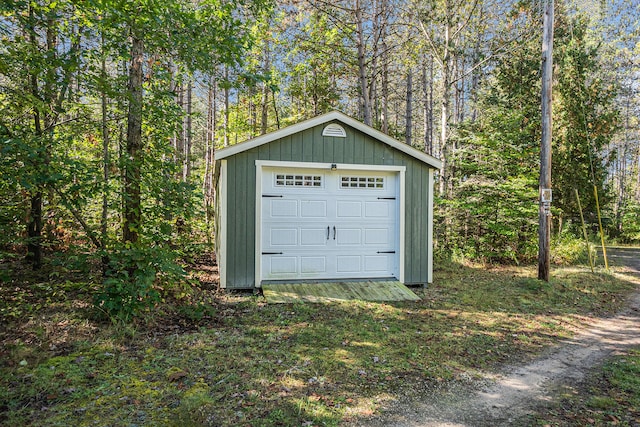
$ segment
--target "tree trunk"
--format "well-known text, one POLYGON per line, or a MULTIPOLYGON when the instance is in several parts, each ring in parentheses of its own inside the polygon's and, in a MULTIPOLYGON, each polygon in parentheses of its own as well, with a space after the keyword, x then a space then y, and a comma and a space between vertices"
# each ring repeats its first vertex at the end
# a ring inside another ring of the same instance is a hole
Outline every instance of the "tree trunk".
POLYGON ((248 89, 248 93, 247 97, 248 99, 247 106, 248 112, 249 130, 249 134, 247 139, 251 139, 257 135, 257 109, 254 101, 256 94, 256 88, 254 84, 250 82, 248 89))
POLYGON ((355 7, 354 9, 356 21, 356 41, 357 47, 358 73, 361 101, 362 115, 364 123, 369 126, 372 126, 372 110, 369 95, 369 89, 365 57, 365 47, 364 26, 362 12, 362 8, 359 0, 355 0, 355 7))
MULTIPOLYGON (((452 176, 449 164, 451 151, 451 148, 448 140, 449 136, 448 132, 450 109, 450 93, 452 64, 451 53, 451 39, 450 35, 451 31, 451 24, 449 18, 444 29, 444 52, 442 60, 442 67, 441 90, 442 94, 441 107, 441 133, 440 140, 442 167, 441 171, 440 188, 440 195, 447 198, 450 194, 450 189, 452 176)), ((449 13, 449 4, 447 1, 447 13, 449 13)))
POLYGON ((269 94, 270 90, 269 86, 265 81, 263 88, 261 104, 261 129, 260 134, 263 135, 267 133, 268 127, 268 106, 269 94))
POLYGON ((424 152, 431 155, 433 154, 433 74, 433 58, 431 55, 430 57, 429 67, 427 71, 427 65, 426 60, 423 62, 422 75, 423 97, 423 118, 424 140, 424 152), (429 70, 429 76, 426 75, 429 70))
POLYGON ((275 115, 277 129, 280 129, 280 123, 279 112, 278 112, 276 100, 274 91, 270 91, 272 92, 272 103, 275 115))
MULTIPOLYGON (((38 270, 42 267, 43 259, 42 237, 43 221, 43 193, 40 187, 38 186, 30 192, 30 206, 27 224, 27 252, 26 259, 31 265, 33 270, 38 270)), ((43 146, 43 133, 42 120, 40 106, 33 109, 33 119, 36 137, 38 145, 43 146)), ((29 77, 29 82, 31 94, 35 99, 41 99, 37 70, 30 70, 29 77)), ((30 28, 28 34, 31 43, 36 51, 39 47, 36 37, 35 19, 33 9, 29 6, 29 20, 30 28)), ((40 171, 46 155, 43 150, 39 150, 38 155, 35 160, 34 165, 36 171, 40 171)))
POLYGON ((409 68, 407 72, 406 89, 406 101, 405 124, 405 141, 407 145, 412 145, 412 120, 413 108, 412 103, 413 97, 412 78, 412 70, 409 68))
POLYGON ((635 197, 636 201, 640 203, 640 144, 639 144, 637 149, 636 162, 636 193, 635 197))
POLYGON ((462 123, 465 118, 465 99, 466 93, 465 76, 464 78, 465 70, 465 62, 464 58, 458 58, 456 62, 456 74, 455 72, 457 83, 456 81, 455 90, 456 94, 455 99, 456 104, 455 111, 455 123, 462 123))
POLYGON ((441 117, 441 130, 440 141, 442 166, 441 170, 440 191, 441 196, 446 197, 449 193, 449 182, 451 178, 450 176, 449 165, 450 147, 448 141, 449 110, 450 104, 450 92, 449 75, 448 71, 443 73, 442 84, 441 117))
POLYGON ((385 53, 382 62, 382 75, 381 90, 382 94, 381 107, 381 124, 383 133, 388 134, 389 132, 389 122, 388 111, 389 95, 388 72, 388 64, 386 42, 387 41, 383 40, 382 48, 385 53))
MULTIPOLYGON (((261 127, 260 134, 263 135, 267 133, 268 127, 268 102, 270 87, 268 83, 263 81, 263 87, 261 103, 261 127)), ((270 44, 268 38, 265 42, 265 54, 263 70, 265 74, 269 73, 271 67, 270 62, 270 44)))
POLYGON ((42 217, 42 202, 43 194, 41 191, 37 191, 30 197, 30 204, 29 219, 27 227, 28 234, 27 253, 27 260, 31 263, 33 270, 37 270, 41 268, 43 260, 42 237, 42 230, 43 226, 42 217))
POLYGON ((127 157, 124 176, 124 207, 123 242, 135 244, 139 241, 139 235, 141 224, 141 170, 143 159, 142 133, 143 69, 144 46, 143 41, 132 32, 131 39, 131 54, 128 90, 130 98, 127 119, 126 153, 127 157))
POLYGON ((184 136, 183 141, 184 141, 183 158, 183 171, 182 178, 183 182, 189 182, 191 171, 191 158, 190 160, 192 144, 192 90, 193 82, 188 79, 186 93, 186 112, 184 132, 184 136))
POLYGON ((224 80, 225 78, 224 95, 224 146, 228 147, 230 143, 230 124, 229 120, 230 114, 230 98, 229 77, 229 73, 228 66, 224 64, 224 80))
POLYGON ((207 104, 208 110, 206 132, 205 169, 203 183, 203 187, 206 222, 210 224, 214 202, 214 192, 213 183, 215 143, 214 139, 215 131, 217 123, 216 118, 216 98, 215 81, 212 75, 209 80, 208 95, 208 100, 207 104))
MULTIPOLYGON (((174 140, 174 158, 175 164, 181 166, 183 165, 185 128, 184 118, 182 118, 174 140)), ((176 101, 179 108, 183 110, 185 105, 184 98, 184 84, 182 81, 182 77, 180 77, 180 82, 176 86, 176 101)), ((176 174, 176 179, 182 179, 182 174, 179 170, 176 174)))
MULTIPOLYGON (((109 182, 110 175, 109 171, 110 163, 110 155, 109 150, 110 138, 108 122, 108 98, 105 90, 107 75, 105 53, 105 38, 103 32, 101 36, 102 57, 101 62, 101 71, 102 85, 101 89, 102 137, 102 154, 103 172, 102 195, 102 209, 100 223, 100 236, 102 247, 105 248, 107 242, 108 210, 108 204, 109 182)), ((103 273, 105 272, 108 264, 108 259, 104 255, 102 262, 103 273)))

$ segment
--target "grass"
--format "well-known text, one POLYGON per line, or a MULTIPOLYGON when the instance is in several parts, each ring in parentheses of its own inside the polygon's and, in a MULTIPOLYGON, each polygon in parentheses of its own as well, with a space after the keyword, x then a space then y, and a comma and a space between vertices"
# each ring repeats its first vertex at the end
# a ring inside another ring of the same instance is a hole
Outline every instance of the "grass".
POLYGON ((530 425, 551 426, 635 426, 640 425, 640 349, 630 350, 627 354, 617 356, 598 369, 584 382, 566 387, 561 400, 532 418, 530 425))
POLYGON ((218 294, 198 288, 191 299, 168 303, 133 325, 98 322, 90 305, 93 285, 79 282, 29 283, 23 276, 1 286, 0 314, 2 318, 0 365, 0 423, 7 425, 98 425, 335 426, 345 421, 373 415, 398 393, 412 395, 418 387, 462 380, 497 368, 505 363, 525 361, 560 339, 565 338, 592 317, 615 312, 636 284, 629 278, 602 273, 592 274, 583 268, 555 269, 550 284, 536 281, 533 268, 482 268, 449 263, 437 270, 434 286, 416 290, 422 301, 389 304, 361 302, 267 305, 259 295, 218 294))

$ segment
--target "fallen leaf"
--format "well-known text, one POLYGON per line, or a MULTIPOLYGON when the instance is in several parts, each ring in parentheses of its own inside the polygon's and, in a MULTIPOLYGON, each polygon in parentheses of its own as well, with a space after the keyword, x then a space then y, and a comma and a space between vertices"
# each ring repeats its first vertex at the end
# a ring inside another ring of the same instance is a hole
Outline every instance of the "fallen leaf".
POLYGON ((187 376, 187 373, 184 371, 176 371, 178 372, 173 372, 168 376, 168 380, 174 382, 179 380, 187 376))

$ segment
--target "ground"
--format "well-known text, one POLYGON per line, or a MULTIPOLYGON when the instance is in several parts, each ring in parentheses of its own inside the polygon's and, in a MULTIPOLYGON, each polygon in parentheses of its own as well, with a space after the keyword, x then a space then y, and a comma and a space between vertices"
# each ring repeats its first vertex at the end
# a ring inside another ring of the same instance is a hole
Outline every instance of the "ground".
MULTIPOLYGON (((527 365, 507 366, 500 375, 488 374, 480 380, 470 380, 467 384, 457 383, 444 389, 421 389, 422 396, 420 400, 399 398, 389 403, 380 417, 354 422, 351 426, 394 426, 398 427, 465 426, 496 426, 529 425, 539 418, 537 413, 544 413, 570 389, 579 394, 589 393, 594 379, 592 374, 609 358, 619 355, 625 355, 640 347, 640 293, 634 293, 626 308, 615 316, 597 319, 592 325, 575 336, 550 349, 527 365)), ((614 263, 627 266, 631 273, 640 276, 640 250, 624 249, 609 249, 609 255, 614 263)), ((619 425, 620 421, 617 417, 612 416, 602 424, 619 425)), ((640 425, 637 412, 625 425, 640 425)), ((595 419, 585 417, 583 423, 598 424, 595 419)), ((573 422, 569 421, 566 425, 582 425, 578 418, 573 422)))
POLYGON ((434 285, 416 291, 421 301, 388 303, 353 301, 330 304, 267 304, 260 295, 216 291, 216 272, 211 258, 198 260, 190 270, 195 276, 190 293, 165 295, 167 299, 129 324, 103 318, 92 304, 92 294, 101 287, 99 280, 69 268, 69 254, 64 254, 66 263, 34 276, 18 262, 0 261, 0 312, 0 425, 15 426, 169 425, 256 426, 423 425, 607 425, 639 425, 640 412, 640 384, 625 383, 624 378, 640 379, 640 352, 609 360, 612 350, 600 347, 602 341, 581 331, 612 333, 605 328, 607 319, 638 318, 627 303, 640 281, 618 269, 613 272, 581 266, 554 267, 550 283, 537 281, 534 267, 472 265, 467 263, 439 262, 434 285), (607 359, 607 365, 594 371, 582 369, 607 359), (509 381, 527 385, 515 393, 509 381), (569 398, 592 395, 587 400, 569 398), (590 383, 594 372, 601 375, 590 383))

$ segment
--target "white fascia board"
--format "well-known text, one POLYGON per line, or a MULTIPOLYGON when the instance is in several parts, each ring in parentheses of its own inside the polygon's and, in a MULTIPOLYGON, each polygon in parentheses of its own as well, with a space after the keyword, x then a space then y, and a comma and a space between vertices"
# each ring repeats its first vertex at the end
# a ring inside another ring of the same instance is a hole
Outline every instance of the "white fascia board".
POLYGON ((305 130, 321 124, 336 120, 354 128, 412 157, 417 159, 438 170, 442 168, 442 162, 434 157, 422 152, 379 131, 337 111, 334 111, 329 113, 295 124, 268 134, 225 148, 215 151, 214 160, 219 160, 273 141, 305 130))

